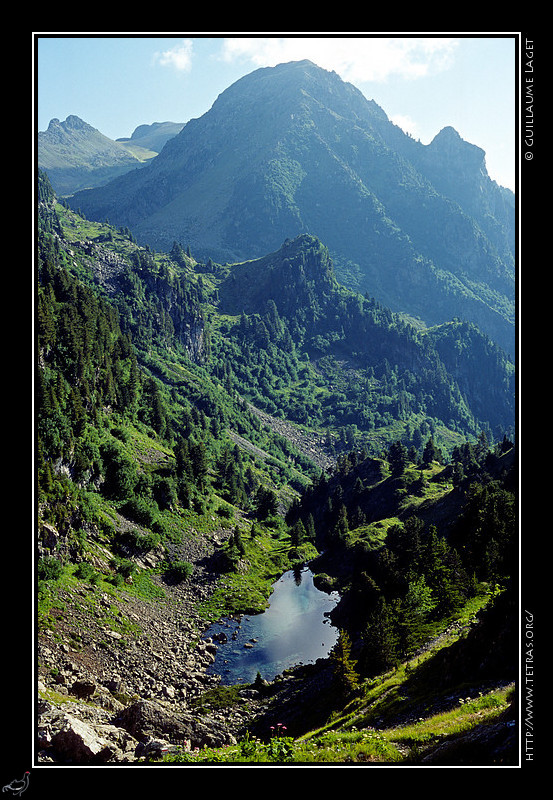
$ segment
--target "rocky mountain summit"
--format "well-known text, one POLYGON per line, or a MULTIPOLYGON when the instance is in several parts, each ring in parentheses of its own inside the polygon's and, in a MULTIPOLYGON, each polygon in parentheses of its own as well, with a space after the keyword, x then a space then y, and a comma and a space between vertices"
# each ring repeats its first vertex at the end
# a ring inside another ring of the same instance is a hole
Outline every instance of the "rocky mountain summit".
POLYGON ((120 175, 145 163, 157 155, 156 151, 150 150, 141 144, 130 140, 123 142, 114 141, 75 115, 69 115, 66 120, 52 119, 46 131, 37 133, 37 154, 39 167, 47 171, 53 186, 60 195, 68 194, 89 187, 100 186, 120 175))
POLYGON ((109 221, 131 228, 139 242, 167 251, 175 240, 190 246, 196 257, 221 263, 249 260, 275 250, 285 239, 308 233, 319 237, 329 249, 342 284, 367 293, 394 310, 406 312, 432 325, 456 316, 473 321, 508 352, 513 353, 514 231, 514 195, 498 186, 487 174, 483 150, 461 138, 451 127, 443 130, 426 146, 403 133, 374 101, 367 100, 356 88, 310 62, 300 61, 257 70, 229 86, 202 117, 189 121, 143 169, 128 172, 106 186, 76 193, 69 202, 91 219, 109 221))

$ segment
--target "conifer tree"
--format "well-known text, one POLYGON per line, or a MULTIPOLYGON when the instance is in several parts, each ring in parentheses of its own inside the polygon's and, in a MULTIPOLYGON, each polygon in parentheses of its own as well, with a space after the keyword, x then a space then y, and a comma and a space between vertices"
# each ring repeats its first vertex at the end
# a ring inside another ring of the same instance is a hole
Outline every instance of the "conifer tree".
POLYGON ((359 681, 359 677, 356 670, 357 661, 352 658, 351 653, 351 640, 349 635, 345 630, 341 630, 336 644, 330 654, 330 659, 332 663, 334 672, 334 677, 341 694, 346 697, 352 693, 358 685, 359 681))
POLYGON ((349 525, 346 505, 342 503, 338 510, 336 521, 331 532, 332 541, 338 543, 345 541, 349 530, 349 525))
POLYGON ((407 463, 407 448, 399 441, 395 441, 390 447, 388 454, 388 459, 392 472, 393 477, 402 475, 407 463))
POLYGON ((205 489, 209 470, 207 452, 204 442, 201 441, 197 443, 191 442, 189 448, 192 474, 197 488, 201 491, 205 489))
POLYGON ((398 663, 399 657, 399 647, 398 632, 392 610, 384 596, 379 596, 375 609, 369 615, 363 639, 363 667, 370 676, 390 668, 398 663))
POLYGON ((303 523, 300 518, 293 526, 291 530, 291 542, 292 546, 296 547, 302 544, 306 537, 306 532, 303 523))
POLYGON ((237 525, 234 530, 234 543, 240 555, 243 556, 245 553, 245 548, 244 544, 242 540, 241 531, 237 525))
POLYGON ((257 510, 257 516, 259 520, 263 520, 276 513, 278 506, 278 499, 275 493, 270 489, 260 486, 257 492, 256 500, 257 510))
POLYGON ((422 459, 424 465, 429 466, 432 461, 442 462, 442 454, 439 448, 435 444, 432 437, 430 437, 427 442, 424 449, 422 459))
POLYGON ((314 521, 313 516, 310 512, 304 524, 305 529, 306 537, 309 541, 314 543, 316 539, 316 534, 314 521))

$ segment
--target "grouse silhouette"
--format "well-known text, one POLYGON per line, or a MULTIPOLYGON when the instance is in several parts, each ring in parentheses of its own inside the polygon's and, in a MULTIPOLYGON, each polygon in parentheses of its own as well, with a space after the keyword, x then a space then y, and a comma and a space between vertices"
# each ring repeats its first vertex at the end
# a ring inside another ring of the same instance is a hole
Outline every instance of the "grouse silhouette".
POLYGON ((27 770, 21 780, 15 780, 10 783, 5 785, 2 790, 3 792, 7 791, 11 791, 14 796, 20 796, 24 790, 25 791, 28 786, 30 773, 27 770))

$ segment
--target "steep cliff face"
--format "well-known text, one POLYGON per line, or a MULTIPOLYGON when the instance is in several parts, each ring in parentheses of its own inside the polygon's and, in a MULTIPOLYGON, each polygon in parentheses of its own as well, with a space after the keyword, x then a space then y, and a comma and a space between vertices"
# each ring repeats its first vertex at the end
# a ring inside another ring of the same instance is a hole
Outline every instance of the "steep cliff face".
POLYGON ((485 152, 480 148, 463 140, 452 127, 446 127, 439 132, 429 145, 422 149, 417 160, 421 170, 439 191, 459 204, 465 213, 473 217, 495 247, 511 273, 514 266, 515 244, 515 197, 511 191, 499 186, 489 178, 486 167, 485 152))
POLYGON ((463 140, 456 130, 450 126, 445 126, 434 138, 425 150, 428 168, 433 170, 437 180, 445 186, 448 185, 456 190, 459 198, 463 197, 463 190, 469 182, 478 177, 482 185, 487 174, 485 166, 485 151, 479 147, 463 140))
POLYGON ((202 364, 207 361, 210 351, 210 333, 203 316, 199 310, 190 311, 183 313, 178 301, 176 292, 174 293, 168 311, 175 324, 175 335, 192 362, 202 364))

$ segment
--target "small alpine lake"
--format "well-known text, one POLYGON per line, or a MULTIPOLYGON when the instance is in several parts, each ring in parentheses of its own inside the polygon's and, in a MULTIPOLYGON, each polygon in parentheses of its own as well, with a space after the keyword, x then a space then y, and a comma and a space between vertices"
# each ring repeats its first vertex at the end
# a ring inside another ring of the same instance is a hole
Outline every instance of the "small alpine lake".
POLYGON ((205 632, 204 638, 212 638, 218 645, 215 661, 208 669, 208 673, 220 675, 222 684, 253 683, 258 673, 269 682, 286 669, 300 664, 313 663, 320 658, 326 657, 338 640, 339 632, 330 622, 329 615, 339 600, 338 592, 327 593, 315 588, 312 571, 307 567, 287 571, 274 584, 268 607, 263 613, 244 617, 240 621, 224 620, 213 625, 205 632))

